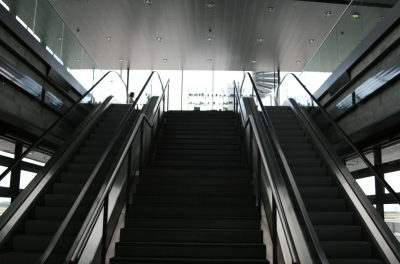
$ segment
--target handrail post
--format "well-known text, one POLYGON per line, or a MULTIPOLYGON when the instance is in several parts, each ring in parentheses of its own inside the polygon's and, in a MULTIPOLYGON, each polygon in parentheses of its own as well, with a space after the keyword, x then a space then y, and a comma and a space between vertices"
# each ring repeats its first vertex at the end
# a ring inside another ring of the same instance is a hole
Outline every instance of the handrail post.
POLYGON ((141 130, 140 134, 141 132, 140 141, 140 151, 139 166, 139 170, 141 176, 142 173, 143 161, 143 157, 144 153, 143 155, 144 149, 143 143, 144 137, 144 123, 142 119, 141 126, 141 130))
POLYGON ((126 207, 125 209, 127 214, 129 210, 130 198, 130 184, 132 176, 131 174, 132 172, 132 165, 131 167, 132 159, 132 144, 133 144, 132 142, 128 150, 128 161, 127 168, 126 185, 126 207))
POLYGON ((257 156, 258 154, 257 161, 257 183, 258 189, 257 187, 258 194, 258 198, 259 214, 261 217, 261 155, 260 150, 261 149, 257 148, 257 156))
POLYGON ((103 208, 103 222, 102 239, 102 243, 101 260, 101 264, 105 264, 106 262, 107 244, 107 231, 108 213, 109 195, 109 193, 107 193, 107 194, 104 201, 103 208))
POLYGON ((278 243, 277 226, 277 208, 275 199, 272 196, 272 232, 273 230, 272 237, 273 263, 278 263, 278 246, 277 248, 278 243))

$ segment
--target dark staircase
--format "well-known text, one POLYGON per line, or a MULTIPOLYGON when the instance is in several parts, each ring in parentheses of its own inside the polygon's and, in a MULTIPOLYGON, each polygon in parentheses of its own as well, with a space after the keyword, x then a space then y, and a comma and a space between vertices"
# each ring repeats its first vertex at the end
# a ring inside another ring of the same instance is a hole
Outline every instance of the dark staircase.
POLYGON ((265 107, 278 137, 279 141, 294 177, 314 228, 329 262, 333 264, 380 264, 384 263, 376 249, 373 245, 366 230, 361 226, 358 216, 352 209, 327 168, 319 157, 313 146, 309 137, 305 134, 290 107, 265 107))
MULTIPOLYGON (((60 174, 55 176, 53 183, 47 188, 27 215, 20 223, 13 235, 1 249, 0 259, 0 263, 5 264, 26 264, 35 263, 44 252, 75 201, 117 129, 126 113, 130 105, 112 105, 107 111, 105 115, 90 134, 82 145, 76 152, 60 174)), ((82 224, 107 172, 102 170, 102 172, 84 198, 82 205, 78 210, 73 220, 69 225, 59 244, 47 263, 63 263, 64 259, 82 224)), ((121 146, 129 130, 137 115, 137 111, 135 111, 118 139, 111 152, 116 154, 121 146)), ((112 155, 105 160, 104 164, 109 168, 114 161, 112 155)))
POLYGON ((137 188, 125 219, 125 227, 120 232, 120 242, 116 243, 115 255, 109 263, 269 263, 266 259, 266 248, 263 242, 263 233, 260 229, 260 209, 256 204, 251 176, 245 164, 238 134, 238 128, 235 123, 234 114, 230 112, 170 111, 167 115, 151 164, 142 170, 137 188))

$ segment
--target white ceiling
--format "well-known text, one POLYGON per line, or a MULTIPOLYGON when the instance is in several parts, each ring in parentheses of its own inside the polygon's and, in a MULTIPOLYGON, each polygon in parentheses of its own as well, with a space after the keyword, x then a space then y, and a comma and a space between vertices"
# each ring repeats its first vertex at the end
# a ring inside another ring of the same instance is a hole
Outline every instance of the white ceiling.
POLYGON ((281 71, 301 71, 314 54, 345 9, 345 5, 306 2, 289 0, 154 0, 150 7, 141 0, 51 0, 52 4, 79 40, 101 69, 117 69, 130 67, 131 69, 184 70, 231 70, 272 71, 279 67, 281 71), (205 6, 209 2, 215 2, 215 7, 210 10, 205 6), (325 17, 325 11, 333 11, 333 16, 325 17), (275 7, 275 12, 267 12, 266 7, 275 7), (308 39, 314 39, 315 43, 309 44, 308 39), (207 41, 207 37, 213 37, 212 42, 207 41), (157 41, 156 37, 162 37, 162 42, 157 41), (264 42, 258 42, 257 38, 263 38, 264 42), (107 36, 113 37, 111 41, 106 40, 107 36), (168 59, 167 64, 162 59, 168 59), (206 61, 212 59, 211 64, 206 61), (298 65, 295 61, 302 61, 298 65), (120 62, 121 57, 124 61, 120 62))

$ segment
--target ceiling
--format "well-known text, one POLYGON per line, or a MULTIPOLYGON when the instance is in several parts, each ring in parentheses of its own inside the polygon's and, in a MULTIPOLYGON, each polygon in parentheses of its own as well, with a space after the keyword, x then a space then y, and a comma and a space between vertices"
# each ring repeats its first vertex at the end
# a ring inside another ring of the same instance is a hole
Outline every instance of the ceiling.
POLYGON ((140 0, 50 0, 52 4, 91 56, 101 69, 146 69, 169 70, 231 70, 272 71, 279 67, 281 71, 301 71, 314 54, 345 9, 345 5, 287 0, 154 0, 150 6, 140 0), (205 6, 209 2, 215 3, 215 7, 210 9, 205 6), (331 11, 332 15, 327 17, 323 14, 327 11, 331 11), (275 8, 273 12, 265 11, 269 7, 275 8), (308 39, 315 39, 314 43, 309 44, 308 39), (107 36, 112 37, 111 41, 106 40, 107 36), (262 43, 256 40, 263 37, 262 43), (161 41, 156 40, 161 37, 161 41), (212 40, 208 41, 209 36, 212 40))

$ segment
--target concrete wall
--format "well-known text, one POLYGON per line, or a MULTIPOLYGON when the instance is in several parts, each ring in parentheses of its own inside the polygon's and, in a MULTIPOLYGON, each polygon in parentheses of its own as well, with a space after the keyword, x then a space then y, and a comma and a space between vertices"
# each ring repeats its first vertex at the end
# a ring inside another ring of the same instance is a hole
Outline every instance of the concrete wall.
MULTIPOLYGON (((350 134, 400 109, 400 81, 398 81, 382 89, 375 94, 370 98, 364 101, 354 109, 338 120, 338 124, 349 134, 350 134)), ((379 55, 395 42, 400 40, 400 26, 397 26, 382 40, 379 43, 371 52, 350 69, 350 73, 351 79, 357 77, 356 81, 330 103, 325 105, 328 110, 332 108, 350 94, 363 83, 370 78, 374 76, 382 70, 400 54, 400 46, 396 47, 387 54, 384 58, 377 62, 375 60, 379 55), (368 66, 372 66, 370 69, 363 73, 362 73, 368 66)), ((330 95, 326 95, 321 98, 321 102, 326 102, 329 96, 330 95)))

